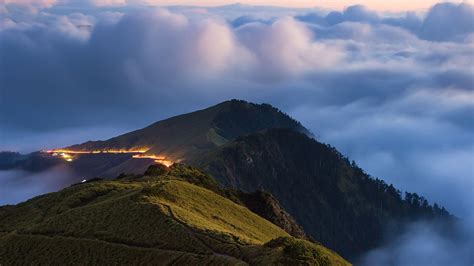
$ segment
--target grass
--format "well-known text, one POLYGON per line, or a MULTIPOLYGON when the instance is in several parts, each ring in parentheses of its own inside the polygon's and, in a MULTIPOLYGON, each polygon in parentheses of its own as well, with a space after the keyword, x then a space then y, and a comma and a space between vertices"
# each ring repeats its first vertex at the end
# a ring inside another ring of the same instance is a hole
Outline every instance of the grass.
POLYGON ((262 244, 276 237, 289 235, 280 228, 250 211, 246 208, 208 190, 182 181, 174 180, 170 180, 150 187, 145 198, 151 202, 164 206, 168 206, 175 217, 181 221, 197 229, 206 230, 224 233, 237 238, 243 242, 254 244, 262 244), (185 200, 190 198, 194 200, 185 200))
POLYGON ((212 179, 194 169, 178 165, 156 176, 133 177, 110 181, 105 180, 71 186, 61 191, 40 196, 15 206, 0 207, 0 264, 151 264, 222 265, 283 263, 296 261, 308 264, 315 262, 325 261, 332 265, 343 265, 338 261, 345 261, 334 253, 316 244, 292 238, 285 231, 242 206, 207 188, 216 189, 212 179), (295 254, 307 254, 306 248, 301 253, 299 246, 308 247, 313 256, 300 256, 295 254), (276 244, 273 239, 287 239, 276 244))
POLYGON ((163 250, 148 248, 132 247, 127 245, 111 243, 97 240, 62 237, 52 237, 33 235, 34 236, 10 234, 6 236, 0 237, 0 259, 5 265, 34 264, 79 265, 92 265, 105 264, 109 265, 138 264, 155 264, 166 265, 170 264, 185 265, 199 265, 208 263, 212 264, 221 265, 239 264, 239 260, 229 257, 197 254, 175 251, 163 250))
POLYGON ((264 245, 267 247, 281 249, 283 254, 284 255, 278 258, 278 263, 290 265, 297 265, 302 264, 307 261, 311 261, 315 265, 347 265, 347 262, 334 252, 320 245, 315 244, 302 239, 298 239, 290 237, 281 237, 268 242, 264 245))

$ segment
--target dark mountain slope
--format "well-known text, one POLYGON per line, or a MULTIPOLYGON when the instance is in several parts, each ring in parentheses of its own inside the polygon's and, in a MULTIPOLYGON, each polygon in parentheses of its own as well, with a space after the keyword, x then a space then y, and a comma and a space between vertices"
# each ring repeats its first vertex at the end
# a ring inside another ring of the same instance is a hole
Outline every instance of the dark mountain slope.
POLYGON ((283 129, 270 131, 242 137, 231 143, 211 152, 193 163, 211 174, 225 186, 249 191, 260 190, 268 191, 275 196, 282 205, 303 227, 308 234, 327 246, 332 248, 348 258, 353 258, 377 246, 380 242, 385 226, 391 222, 398 222, 425 217, 449 217, 446 211, 428 205, 426 200, 415 194, 410 194, 403 200, 398 190, 380 180, 372 178, 330 146, 322 144, 298 132, 283 129))
POLYGON ((301 124, 270 105, 266 104, 260 105, 237 100, 230 100, 206 109, 170 118, 153 124, 145 128, 103 141, 91 141, 81 144, 68 147, 66 149, 81 151, 104 150, 147 150, 146 154, 162 155, 173 161, 186 159, 223 144, 237 137, 272 128, 289 128, 305 133, 309 133, 301 124))
POLYGON ((261 191, 249 192, 236 191, 235 193, 242 205, 246 206, 248 208, 253 212, 264 218, 283 229, 288 233, 293 236, 298 238, 310 240, 314 242, 312 238, 308 237, 300 225, 295 221, 293 217, 284 210, 280 205, 277 199, 270 194, 266 192, 261 191))
POLYGON ((77 176, 76 181, 84 177, 99 176, 112 178, 122 173, 143 173, 148 166, 155 163, 153 158, 148 158, 133 159, 130 153, 115 153, 111 151, 146 151, 145 156, 150 155, 166 159, 166 161, 175 162, 188 160, 241 136, 272 128, 287 128, 307 134, 311 134, 300 123, 268 104, 255 104, 237 100, 230 100, 205 109, 160 121, 142 129, 131 132, 103 141, 92 141, 67 147, 61 150, 85 152, 98 151, 109 151, 108 153, 81 154, 71 154, 73 157, 71 163, 45 153, 37 152, 26 155, 8 152, 0 152, 0 170, 19 169, 37 172, 59 164, 66 164, 77 176))
POLYGON ((56 193, 47 194, 17 205, 0 207, 0 264, 142 264, 165 265, 169 264, 188 265, 244 265, 248 264, 265 265, 271 264, 338 265, 349 265, 344 259, 321 245, 290 237, 285 231, 242 206, 206 188, 218 189, 215 182, 206 175, 194 169, 178 165, 170 168, 159 168, 150 169, 145 176, 131 176, 112 181, 100 180, 72 186, 56 193))

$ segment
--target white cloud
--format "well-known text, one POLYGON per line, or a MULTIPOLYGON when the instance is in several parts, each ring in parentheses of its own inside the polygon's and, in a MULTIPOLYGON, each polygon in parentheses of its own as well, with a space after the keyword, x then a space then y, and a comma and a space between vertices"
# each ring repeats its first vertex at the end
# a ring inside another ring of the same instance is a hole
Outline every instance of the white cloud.
POLYGON ((122 6, 127 4, 127 1, 125 0, 90 0, 91 4, 92 4, 99 7, 114 6, 122 6))
POLYGON ((462 38, 464 34, 474 32, 474 25, 473 21, 474 15, 474 8, 471 4, 465 3, 457 5, 449 3, 436 4, 429 12, 423 23, 420 33, 421 37, 428 40, 439 41, 450 41, 460 39, 462 38))
POLYGON ((387 240, 387 245, 373 250, 366 255, 358 264, 367 266, 388 265, 400 266, 411 265, 425 265, 438 266, 445 265, 454 265, 458 266, 465 265, 471 265, 474 261, 474 257, 472 254, 472 233, 464 229, 463 225, 459 225, 454 235, 459 234, 455 237, 445 235, 436 223, 428 222, 425 221, 412 224, 402 233, 387 240))
POLYGON ((289 77, 294 77, 304 73, 332 66, 342 59, 344 55, 342 50, 337 47, 331 47, 322 43, 315 42, 312 32, 301 23, 287 17, 276 21, 270 25, 255 23, 245 25, 237 29, 237 34, 241 42, 255 58, 256 64, 253 70, 254 78, 262 80, 277 81, 289 77))
POLYGON ((59 2, 59 0, 2 0, 0 3, 0 4, 9 5, 32 6, 39 7, 50 7, 59 2))

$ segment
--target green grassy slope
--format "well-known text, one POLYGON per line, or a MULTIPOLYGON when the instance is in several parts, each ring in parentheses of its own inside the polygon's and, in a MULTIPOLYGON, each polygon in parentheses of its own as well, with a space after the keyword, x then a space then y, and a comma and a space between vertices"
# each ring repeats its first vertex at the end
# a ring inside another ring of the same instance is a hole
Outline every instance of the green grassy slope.
POLYGON ((215 184, 202 178, 202 174, 184 169, 180 166, 176 166, 171 171, 149 172, 145 176, 124 178, 111 181, 98 181, 71 186, 58 192, 40 196, 15 206, 0 207, 0 264, 6 265, 15 264, 158 264, 162 265, 173 264, 199 265, 204 264, 222 265, 251 264, 289 264, 302 263, 316 265, 348 265, 346 261, 331 251, 319 245, 290 237, 285 231, 242 206, 206 188, 213 189, 215 184))

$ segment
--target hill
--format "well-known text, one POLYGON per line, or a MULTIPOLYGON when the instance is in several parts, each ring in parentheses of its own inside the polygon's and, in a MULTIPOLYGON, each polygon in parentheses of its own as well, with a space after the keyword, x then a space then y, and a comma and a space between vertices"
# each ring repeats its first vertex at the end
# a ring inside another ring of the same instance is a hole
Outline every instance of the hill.
POLYGON ((9 152, 0 152, 0 170, 18 169, 36 172, 41 171, 59 164, 63 164, 76 174, 77 178, 71 181, 76 182, 86 176, 99 176, 112 178, 122 173, 142 173, 151 165, 157 162, 169 165, 173 163, 189 160, 241 136, 272 128, 287 128, 310 135, 309 131, 298 122, 279 110, 267 104, 255 104, 239 100, 230 100, 205 109, 159 121, 144 128, 102 141, 92 141, 52 150, 48 153, 42 152, 36 152, 25 155, 9 152), (61 159, 61 154, 66 156, 67 161, 61 159))
POLYGON ((170 168, 162 167, 152 167, 142 176, 122 176, 116 180, 91 180, 87 183, 74 185, 59 192, 43 195, 14 206, 0 207, 0 265, 19 264, 166 264, 257 265, 280 264, 331 265, 349 265, 349 263, 335 253, 318 244, 292 237, 282 229, 224 195, 237 195, 237 191, 228 191, 219 187, 216 182, 197 170, 179 164, 170 168))
POLYGON ((175 163, 181 161, 195 166, 214 176, 226 189, 222 191, 214 186, 207 188, 240 204, 282 228, 293 236, 306 239, 315 239, 346 257, 352 259, 380 245, 385 230, 390 224, 396 229, 407 222, 423 218, 452 219, 447 211, 435 204, 431 206, 426 199, 414 193, 403 194, 391 185, 370 176, 331 146, 317 142, 301 124, 285 114, 267 104, 254 104, 243 101, 231 100, 206 109, 160 121, 145 128, 103 141, 93 141, 67 147, 64 151, 38 152, 25 156, 14 153, 0 153, 0 168, 5 170, 9 167, 37 171, 62 163, 75 173, 68 182, 78 182, 84 178, 97 176, 113 178, 122 173, 142 173, 157 161, 163 163, 175 163))
POLYGON ((66 147, 65 150, 84 151, 123 150, 128 151, 144 151, 145 155, 151 155, 162 156, 173 162, 190 158, 223 144, 238 137, 270 128, 289 128, 300 132, 309 133, 300 123, 268 104, 255 104, 237 100, 230 100, 205 109, 160 121, 142 129, 138 130, 103 141, 90 141, 82 144, 66 147))
POLYGON ((422 218, 435 218, 448 219, 452 218, 444 208, 429 205, 426 199, 414 193, 408 193, 403 197, 400 191, 380 180, 371 177, 329 145, 323 144, 300 133, 284 129, 275 129, 238 138, 234 141, 216 149, 195 161, 193 163, 216 178, 224 186, 248 191, 261 190, 266 191, 274 195, 288 213, 292 215, 309 235, 346 257, 352 259, 381 244, 384 231, 390 223, 396 228, 398 224, 422 218))

